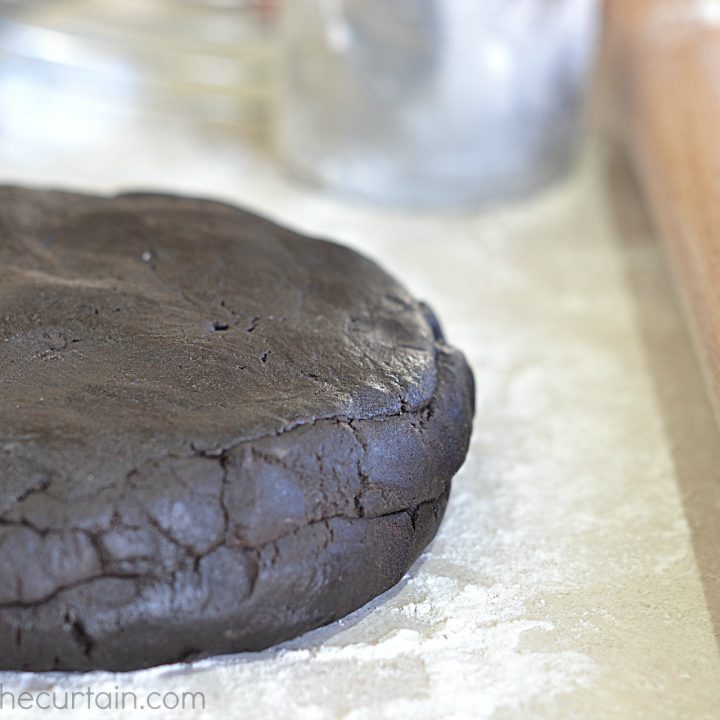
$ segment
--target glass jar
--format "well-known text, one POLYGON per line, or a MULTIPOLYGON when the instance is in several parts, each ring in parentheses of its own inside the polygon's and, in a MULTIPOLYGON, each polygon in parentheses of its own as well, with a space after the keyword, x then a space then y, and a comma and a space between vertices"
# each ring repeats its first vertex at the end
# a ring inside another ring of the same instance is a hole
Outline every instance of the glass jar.
POLYGON ((529 190, 543 184, 568 166, 580 136, 584 90, 593 55, 599 16, 598 0, 304 0, 285 2, 281 20, 283 63, 278 143, 281 156, 294 171, 323 185, 376 200, 419 206, 437 206, 484 201, 529 190))
POLYGON ((34 134, 41 142, 80 143, 87 134, 131 117, 156 119, 160 122, 224 126, 241 138, 263 140, 272 122, 275 77, 277 0, 0 0, 0 103, 3 107, 0 129, 6 136, 34 134))

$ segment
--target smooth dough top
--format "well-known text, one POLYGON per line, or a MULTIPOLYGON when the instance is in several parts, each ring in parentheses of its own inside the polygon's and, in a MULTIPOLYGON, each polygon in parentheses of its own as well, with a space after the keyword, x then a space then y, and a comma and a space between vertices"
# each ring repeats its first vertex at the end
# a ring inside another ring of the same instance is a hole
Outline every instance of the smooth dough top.
POLYGON ((108 484, 125 477, 130 469, 159 453, 219 453, 239 442, 280 433, 323 418, 367 419, 420 409, 431 399, 437 382, 432 320, 404 289, 372 262, 341 246, 301 235, 233 207, 213 202, 150 194, 106 198, 0 187, 0 442, 15 447, 4 470, 5 498, 31 491, 40 465, 55 475, 82 479, 83 492, 91 492, 94 482, 108 484), (17 493, 7 493, 7 483, 17 483, 17 493))

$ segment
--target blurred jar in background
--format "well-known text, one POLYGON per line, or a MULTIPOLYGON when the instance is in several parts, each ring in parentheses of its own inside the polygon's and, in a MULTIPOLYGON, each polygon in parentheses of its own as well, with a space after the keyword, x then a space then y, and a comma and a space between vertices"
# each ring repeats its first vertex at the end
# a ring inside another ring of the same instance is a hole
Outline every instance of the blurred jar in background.
POLYGON ((223 128, 241 140, 264 141, 272 120, 275 79, 276 44, 275 19, 278 0, 0 0, 0 131, 4 138, 25 146, 83 147, 93 140, 108 142, 129 123, 164 125, 169 129, 207 127, 213 131, 223 128))
POLYGON ((598 0, 294 0, 283 3, 281 22, 283 53, 281 105, 277 137, 282 158, 299 174, 327 186, 380 201, 410 205, 438 206, 485 201, 533 189, 567 169, 579 141, 586 82, 594 53, 599 15, 598 0))

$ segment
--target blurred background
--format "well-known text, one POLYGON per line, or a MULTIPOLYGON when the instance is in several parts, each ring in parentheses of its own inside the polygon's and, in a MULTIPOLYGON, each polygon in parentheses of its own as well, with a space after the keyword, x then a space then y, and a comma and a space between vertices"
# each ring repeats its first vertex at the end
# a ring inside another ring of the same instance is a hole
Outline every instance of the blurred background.
POLYGON ((225 152, 265 152, 291 175, 336 191, 382 203, 421 207, 472 205, 526 192, 554 179, 570 165, 578 145, 587 78, 593 61, 599 22, 599 2, 593 0, 395 0, 38 0, 0 0, 0 151, 10 162, 61 164, 70 183, 73 169, 82 176, 84 159, 124 145, 125 161, 139 168, 159 151, 153 137, 162 136, 162 146, 182 155, 189 146, 223 145, 225 152))

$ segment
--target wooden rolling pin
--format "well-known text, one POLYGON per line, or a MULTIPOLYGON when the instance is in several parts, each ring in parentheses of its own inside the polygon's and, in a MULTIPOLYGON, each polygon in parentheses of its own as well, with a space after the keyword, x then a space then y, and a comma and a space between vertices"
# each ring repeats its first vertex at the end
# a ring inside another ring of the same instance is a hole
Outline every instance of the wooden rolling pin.
POLYGON ((665 242, 697 340, 717 414, 720 420, 720 0, 607 0, 607 29, 609 68, 613 84, 618 91, 620 124, 642 184, 665 242))

